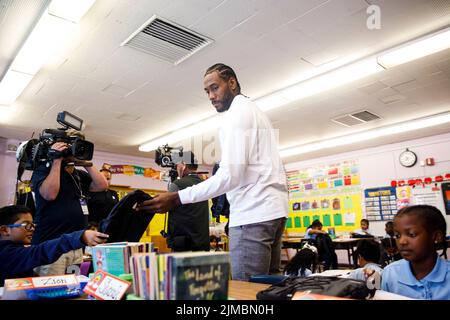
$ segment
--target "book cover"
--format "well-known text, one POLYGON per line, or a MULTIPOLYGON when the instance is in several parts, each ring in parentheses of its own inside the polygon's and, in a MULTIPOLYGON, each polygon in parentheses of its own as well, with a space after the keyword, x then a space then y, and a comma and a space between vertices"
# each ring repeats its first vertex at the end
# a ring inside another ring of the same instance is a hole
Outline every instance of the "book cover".
POLYGON ((127 273, 125 267, 126 245, 114 244, 116 245, 100 245, 93 247, 93 254, 94 272, 101 270, 112 274, 118 276, 121 274, 127 273))
POLYGON ((129 282, 121 279, 105 272, 99 269, 92 277, 92 278, 84 288, 84 292, 93 297, 99 300, 120 300, 123 296, 130 285, 129 282))
POLYGON ((98 245, 92 248, 94 272, 102 270, 117 276, 125 274, 131 273, 130 262, 130 257, 134 254, 145 252, 153 249, 153 244, 151 243, 122 242, 117 242, 115 243, 111 243, 98 245))
POLYGON ((6 300, 37 300, 44 299, 65 298, 76 297, 80 295, 82 291, 80 283, 74 274, 67 275, 60 275, 41 277, 18 278, 14 279, 5 279, 3 299, 6 300))
POLYGON ((170 264, 171 283, 170 290, 170 299, 175 300, 226 300, 228 296, 229 264, 229 252, 190 252, 188 253, 177 253, 171 254, 168 260, 170 264))

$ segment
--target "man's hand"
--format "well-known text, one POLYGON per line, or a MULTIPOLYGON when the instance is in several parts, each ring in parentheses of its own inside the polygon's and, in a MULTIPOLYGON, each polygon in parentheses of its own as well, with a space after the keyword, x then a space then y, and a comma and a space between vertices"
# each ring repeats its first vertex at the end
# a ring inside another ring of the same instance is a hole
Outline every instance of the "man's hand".
POLYGON ((90 246, 94 246, 103 243, 105 243, 109 236, 109 235, 95 231, 91 230, 86 230, 83 234, 81 239, 86 245, 90 246))
POLYGON ((68 147, 67 143, 63 142, 55 142, 48 151, 47 156, 51 159, 55 160, 60 159, 63 157, 63 153, 68 147))
POLYGON ((181 202, 177 192, 167 192, 156 195, 152 200, 148 200, 138 204, 136 208, 137 211, 152 213, 164 213, 173 208, 181 205, 181 202))

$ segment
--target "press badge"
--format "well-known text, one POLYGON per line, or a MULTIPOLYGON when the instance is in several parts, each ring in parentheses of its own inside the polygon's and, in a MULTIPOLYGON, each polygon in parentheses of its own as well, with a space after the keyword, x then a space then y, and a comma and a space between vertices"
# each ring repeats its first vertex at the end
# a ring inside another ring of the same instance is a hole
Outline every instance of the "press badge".
POLYGON ((89 213, 87 205, 86 199, 80 199, 80 204, 84 215, 88 215, 89 213))

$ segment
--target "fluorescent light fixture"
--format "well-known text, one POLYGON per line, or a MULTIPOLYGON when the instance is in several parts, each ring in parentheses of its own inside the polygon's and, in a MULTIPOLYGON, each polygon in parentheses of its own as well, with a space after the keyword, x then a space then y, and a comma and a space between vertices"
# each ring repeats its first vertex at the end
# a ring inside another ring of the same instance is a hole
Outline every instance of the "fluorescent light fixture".
POLYGON ((450 28, 447 28, 438 32, 407 43, 403 45, 378 56, 378 63, 384 67, 388 68, 402 64, 437 52, 450 48, 450 28))
POLYGON ((35 75, 40 69, 45 62, 63 40, 65 36, 71 32, 75 26, 75 24, 66 20, 44 13, 38 23, 29 36, 14 60, 11 66, 11 70, 18 71, 32 75, 35 75))
POLYGON ((54 0, 50 5, 49 9, 43 14, 23 45, 0 83, 0 105, 7 105, 12 104, 27 86, 33 77, 40 69, 45 62, 58 46, 60 46, 75 27, 74 20, 80 19, 96 0, 78 0, 74 1, 60 0, 54 0), (51 12, 51 10, 55 5, 56 9, 51 12))
POLYGON ((8 106, 4 106, 0 105, 0 123, 7 123, 13 115, 14 111, 12 107, 8 106))
POLYGON ((162 136, 140 146, 138 151, 149 152, 156 149, 160 146, 166 144, 172 144, 176 142, 179 142, 188 138, 199 135, 208 131, 219 127, 221 118, 219 115, 217 115, 205 120, 173 132, 167 135, 162 136))
POLYGON ((440 114, 420 119, 410 121, 390 126, 375 129, 359 133, 333 138, 318 142, 287 148, 280 150, 280 156, 283 158, 295 155, 303 154, 311 152, 355 143, 369 140, 377 138, 411 131, 430 127, 450 122, 450 112, 440 114))
POLYGON ((53 0, 49 7, 49 14, 71 21, 77 24, 85 14, 91 7, 94 4, 95 0, 77 0, 73 1, 61 0, 53 0))
POLYGON ((5 75, 3 79, 0 83, 0 105, 8 105, 12 104, 25 88, 33 78, 33 75, 28 74, 20 72, 9 70, 5 75))
POLYGON ((337 69, 324 74, 302 82, 259 99, 255 101, 262 110, 265 111, 272 110, 290 102, 296 101, 325 91, 330 90, 381 71, 385 69, 377 64, 376 58, 369 58, 337 69))

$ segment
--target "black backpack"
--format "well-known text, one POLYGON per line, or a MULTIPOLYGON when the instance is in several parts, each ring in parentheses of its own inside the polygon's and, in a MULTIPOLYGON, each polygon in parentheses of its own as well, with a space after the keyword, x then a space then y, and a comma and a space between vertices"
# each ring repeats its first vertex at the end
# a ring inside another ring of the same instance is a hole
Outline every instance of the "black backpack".
POLYGON ((123 241, 138 242, 142 236, 154 215, 137 211, 134 210, 135 205, 144 201, 152 199, 151 196, 141 190, 136 190, 129 193, 118 202, 112 209, 107 218, 100 221, 99 226, 99 231, 109 235, 107 242, 121 242, 123 241))
POLYGON ((309 291, 312 293, 351 299, 365 299, 374 295, 376 289, 370 290, 364 281, 347 278, 316 276, 312 276, 308 277, 290 277, 257 293, 257 300, 290 300, 297 291, 309 291))

